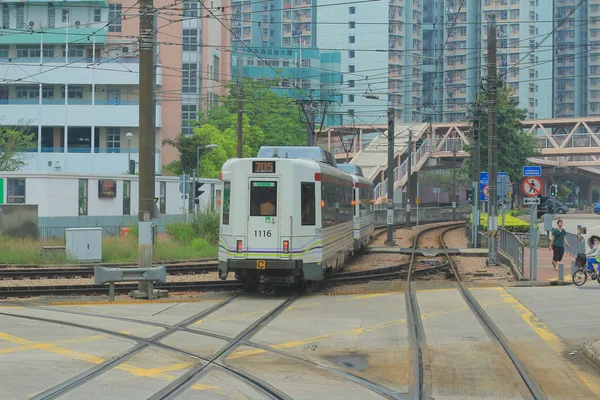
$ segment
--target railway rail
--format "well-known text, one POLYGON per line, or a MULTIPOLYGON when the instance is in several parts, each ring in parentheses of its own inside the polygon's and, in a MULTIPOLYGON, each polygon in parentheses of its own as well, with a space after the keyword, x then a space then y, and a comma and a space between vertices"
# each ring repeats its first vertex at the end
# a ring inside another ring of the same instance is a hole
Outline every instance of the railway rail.
MULTIPOLYGON (((28 268, 0 269, 0 280, 11 279, 42 279, 65 278, 86 278, 94 276, 94 266, 81 266, 79 267, 55 268, 56 267, 40 268, 28 268)), ((199 274, 216 271, 218 269, 216 260, 212 262, 181 264, 167 264, 167 275, 180 275, 199 274)))
MULTIPOLYGON (((64 285, 0 287, 0 299, 19 297, 34 297, 48 295, 61 295, 65 296, 82 295, 103 295, 107 293, 108 289, 106 285, 90 285, 64 285)), ((72 266, 60 268, 55 266, 44 268, 28 266, 21 268, 7 268, 7 266, 0 266, 0 279, 31 279, 72 278, 87 278, 93 276, 93 266, 72 266)), ((356 272, 341 273, 327 280, 327 284, 332 285, 350 283, 358 283, 374 280, 399 279, 407 276, 408 267, 402 263, 396 266, 356 272)), ((163 289, 173 292, 241 290, 244 284, 236 281, 191 281, 189 282, 170 282, 155 285, 155 289, 163 289)), ((199 274, 215 271, 217 267, 216 259, 203 259, 185 262, 172 262, 167 265, 167 274, 172 275, 199 274)), ((136 284, 115 284, 115 291, 119 294, 128 293, 137 288, 136 284)), ((448 268, 447 264, 433 267, 415 268, 413 272, 417 274, 431 273, 442 268, 448 268)), ((386 226, 377 226, 375 232, 376 237, 386 231, 386 226)), ((411 226, 416 224, 398 224, 396 228, 411 226)), ((438 221, 430 223, 443 223, 449 221, 438 221)), ((432 227, 425 230, 426 231, 440 227, 432 227)), ((116 264, 102 264, 107 266, 116 264)))
POLYGON ((511 344, 467 287, 463 283, 451 256, 446 252, 447 248, 443 238, 445 234, 451 230, 456 229, 456 227, 449 227, 440 233, 440 247, 444 252, 446 258, 460 292, 468 306, 479 319, 485 327, 503 348, 515 367, 534 399, 538 400, 547 399, 547 397, 530 372, 520 360, 515 351, 512 350, 511 344))

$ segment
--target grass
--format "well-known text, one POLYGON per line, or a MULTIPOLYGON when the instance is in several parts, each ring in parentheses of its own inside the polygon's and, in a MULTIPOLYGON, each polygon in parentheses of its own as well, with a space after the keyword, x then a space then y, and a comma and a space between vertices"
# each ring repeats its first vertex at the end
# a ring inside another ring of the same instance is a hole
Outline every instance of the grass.
MULTIPOLYGON (((217 247, 219 232, 219 213, 206 211, 199 214, 189 223, 175 223, 167 225, 167 237, 159 237, 153 248, 153 260, 159 262, 163 261, 192 259, 216 257, 218 253, 217 247)), ((43 246, 64 246, 66 241, 59 239, 42 240, 20 239, 0 235, 0 264, 54 264, 77 263, 63 255, 42 257, 38 249, 43 246)), ((135 262, 138 258, 138 226, 134 224, 130 235, 123 237, 103 238, 102 261, 106 263, 135 262)))
MULTIPOLYGON (((0 264, 58 264, 77 263, 64 256, 41 257, 38 249, 43 246, 65 246, 64 239, 48 240, 18 239, 0 235, 0 264)), ((196 237, 189 241, 183 242, 175 240, 170 237, 160 237, 153 248, 153 260, 159 262, 163 261, 192 259, 216 257, 218 250, 216 244, 210 243, 201 237, 196 237)), ((132 235, 124 237, 103 238, 103 263, 135 262, 138 258, 138 238, 132 235)))

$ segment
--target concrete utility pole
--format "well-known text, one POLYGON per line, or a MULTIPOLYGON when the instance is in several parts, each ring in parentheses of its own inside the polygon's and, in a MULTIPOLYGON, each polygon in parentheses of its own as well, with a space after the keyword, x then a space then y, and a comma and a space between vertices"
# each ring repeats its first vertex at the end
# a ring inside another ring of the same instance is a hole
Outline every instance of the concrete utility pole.
POLYGON ((237 124, 237 150, 236 154, 237 158, 243 158, 243 129, 242 131, 243 123, 243 95, 242 74, 243 62, 242 51, 239 50, 237 54, 238 54, 237 62, 238 72, 238 79, 237 83, 238 97, 237 124))
POLYGON ((394 145, 394 134, 395 130, 394 123, 394 109, 390 103, 387 110, 388 118, 388 154, 387 177, 388 177, 387 184, 387 239, 385 244, 389 246, 395 246, 396 244, 393 237, 394 233, 394 205, 393 201, 394 181, 394 145))
POLYGON ((478 246, 479 208, 479 203, 480 195, 479 191, 480 169, 480 142, 479 138, 480 134, 479 119, 479 115, 480 111, 478 102, 475 103, 473 126, 473 164, 472 187, 473 192, 472 223, 472 238, 473 248, 477 248, 478 246))
POLYGON ((497 142, 497 89, 498 85, 496 71, 496 25, 495 14, 489 15, 490 23, 487 37, 488 41, 488 74, 487 78, 488 84, 488 89, 487 93, 488 99, 488 158, 489 180, 489 203, 490 207, 488 217, 488 265, 494 265, 498 264, 497 231, 497 204, 498 200, 497 191, 497 151, 498 147, 497 142))
MULTIPOLYGON (((140 0, 139 45, 140 68, 139 79, 139 149, 139 237, 138 247, 139 253, 139 267, 143 268, 152 267, 152 217, 154 205, 155 155, 154 126, 155 111, 153 90, 154 76, 154 13, 153 0, 140 0)), ((141 283, 138 285, 140 292, 148 292, 147 284, 141 283)))
POLYGON ((315 146, 314 133, 314 118, 315 107, 311 101, 307 103, 303 103, 303 110, 305 114, 307 121, 307 129, 306 134, 307 146, 315 146))
POLYGON ((452 192, 452 200, 451 198, 452 204, 452 220, 455 220, 456 202, 456 158, 457 150, 456 145, 453 149, 453 171, 452 192))
POLYGON ((407 213, 407 218, 406 220, 407 224, 410 224, 411 216, 410 205, 410 199, 409 194, 411 193, 410 182, 411 184, 412 166, 412 130, 409 129, 408 141, 408 145, 407 178, 406 183, 407 193, 403 194, 403 198, 405 209, 407 213))

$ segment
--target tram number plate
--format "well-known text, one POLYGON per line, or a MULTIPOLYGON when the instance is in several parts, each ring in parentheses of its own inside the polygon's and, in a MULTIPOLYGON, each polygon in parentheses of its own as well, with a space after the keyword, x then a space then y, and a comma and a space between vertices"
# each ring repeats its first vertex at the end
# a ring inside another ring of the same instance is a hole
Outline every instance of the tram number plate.
POLYGON ((261 270, 267 269, 266 268, 266 261, 264 260, 257 260, 256 263, 256 269, 261 270))

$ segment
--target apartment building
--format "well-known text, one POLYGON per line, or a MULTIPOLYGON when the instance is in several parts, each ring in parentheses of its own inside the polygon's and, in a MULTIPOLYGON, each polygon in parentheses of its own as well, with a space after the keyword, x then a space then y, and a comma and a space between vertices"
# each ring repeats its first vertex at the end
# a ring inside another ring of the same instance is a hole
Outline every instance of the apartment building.
POLYGON ((337 0, 320 0, 317 45, 323 51, 337 50, 341 53, 342 95, 341 109, 346 124, 380 124, 387 122, 388 76, 389 7, 387 2, 360 3, 352 4, 341 3, 337 0))
MULTIPOLYGON (((25 125, 37 136, 26 157, 25 171, 97 173, 119 174, 128 171, 128 159, 138 160, 139 126, 139 61, 137 49, 139 26, 139 8, 134 0, 110 3, 104 0, 84 1, 69 1, 45 3, 7 0, 1 6, 3 33, 0 37, 0 116, 2 125, 25 125)), ((161 145, 164 138, 174 138, 182 132, 183 121, 196 117, 195 111, 206 104, 205 99, 213 99, 225 92, 221 84, 216 86, 205 71, 213 69, 213 79, 216 61, 218 74, 229 72, 228 54, 222 55, 218 46, 230 40, 223 27, 194 25, 185 18, 184 22, 168 23, 157 17, 156 74, 155 86, 156 104, 155 136, 156 146, 156 172, 160 173, 162 166, 177 158, 175 149, 161 145), (215 46, 200 53, 196 48, 209 37, 221 40, 215 46), (183 93, 191 95, 195 101, 193 112, 186 110, 183 93), (200 60, 195 67, 188 67, 192 61, 200 60), (194 59, 190 53, 200 54, 194 59)), ((162 12, 179 12, 170 2, 157 0, 154 5, 162 12)), ((191 1, 183 4, 186 13, 194 7, 191 1)), ((197 23, 198 18, 190 15, 190 19, 197 23)))

